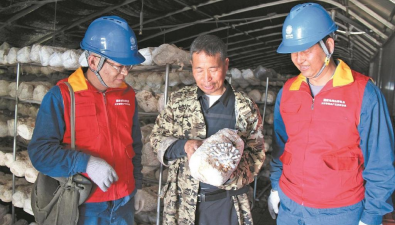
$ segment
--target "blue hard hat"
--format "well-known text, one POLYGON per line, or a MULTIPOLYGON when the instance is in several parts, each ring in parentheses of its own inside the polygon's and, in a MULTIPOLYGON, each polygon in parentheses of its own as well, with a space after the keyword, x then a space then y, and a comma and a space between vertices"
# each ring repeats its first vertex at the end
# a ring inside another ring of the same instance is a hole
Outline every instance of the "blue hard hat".
POLYGON ((328 35, 336 31, 338 28, 337 26, 325 9, 321 5, 314 3, 303 3, 305 4, 300 4, 293 7, 288 15, 285 20, 282 31, 282 36, 283 38, 281 43, 277 50, 278 53, 291 53, 296 52, 303 51, 309 48, 321 40, 328 35))
POLYGON ((80 44, 81 48, 90 52, 93 52, 112 60, 122 65, 134 65, 139 64, 145 61, 145 59, 138 51, 137 40, 135 35, 125 20, 117 16, 103 16, 93 21, 88 28, 83 39, 80 44))

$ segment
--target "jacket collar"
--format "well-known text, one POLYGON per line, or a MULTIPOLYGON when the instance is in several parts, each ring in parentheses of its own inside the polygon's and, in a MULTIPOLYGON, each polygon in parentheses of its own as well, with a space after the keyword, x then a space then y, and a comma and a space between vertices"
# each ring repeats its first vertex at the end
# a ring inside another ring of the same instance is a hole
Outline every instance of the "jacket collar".
MULTIPOLYGON (((80 67, 69 76, 68 81, 73 88, 74 92, 86 90, 97 90, 86 78, 83 71, 81 67, 80 67)), ((126 83, 124 81, 121 86, 118 88, 122 89, 127 87, 126 83)), ((109 88, 106 90, 114 89, 116 88, 109 88)))
MULTIPOLYGON (((345 63, 342 60, 338 59, 338 64, 332 79, 333 79, 333 87, 344 86, 349 84, 353 82, 354 80, 350 67, 345 63)), ((299 74, 293 82, 290 87, 290 90, 299 90, 301 85, 303 82, 307 83, 306 78, 301 74, 299 74)))

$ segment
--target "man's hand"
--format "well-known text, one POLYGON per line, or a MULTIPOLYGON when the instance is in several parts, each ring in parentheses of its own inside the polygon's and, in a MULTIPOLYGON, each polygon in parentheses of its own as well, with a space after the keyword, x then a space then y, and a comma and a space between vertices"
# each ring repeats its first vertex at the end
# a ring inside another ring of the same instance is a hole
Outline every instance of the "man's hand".
POLYGON ((276 219, 276 214, 278 214, 279 208, 278 208, 280 201, 279 195, 278 192, 279 191, 271 190, 270 197, 269 195, 268 202, 268 206, 269 212, 272 218, 275 219, 276 219))
POLYGON ((90 156, 90 157, 87 164, 86 172, 92 181, 104 192, 106 192, 113 182, 117 181, 118 177, 114 169, 104 160, 100 158, 92 156, 90 156))
POLYGON ((135 214, 139 213, 144 207, 145 203, 145 199, 143 198, 143 194, 141 189, 138 189, 134 197, 134 200, 135 214))
POLYGON ((202 145, 203 141, 201 140, 188 140, 185 145, 184 148, 184 149, 187 154, 188 159, 189 161, 191 157, 196 150, 202 145))

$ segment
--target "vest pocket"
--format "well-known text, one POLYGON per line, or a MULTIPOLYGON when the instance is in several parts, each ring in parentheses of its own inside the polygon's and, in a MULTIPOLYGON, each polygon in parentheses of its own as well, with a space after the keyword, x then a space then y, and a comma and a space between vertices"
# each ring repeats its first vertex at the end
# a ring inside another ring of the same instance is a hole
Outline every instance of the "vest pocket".
POLYGON ((281 162, 285 165, 290 165, 292 161, 292 153, 288 152, 289 151, 284 151, 284 153, 279 157, 281 158, 279 158, 281 162))
POLYGON ((301 107, 301 104, 299 103, 285 103, 283 107, 279 107, 281 108, 281 112, 287 114, 293 114, 298 112, 301 107))
POLYGON ((306 118, 301 114, 301 103, 287 102, 282 106, 280 106, 280 108, 281 116, 284 122, 284 124, 286 128, 286 132, 288 136, 292 136, 297 135, 300 131, 301 127, 303 124, 301 121, 306 118))
POLYGON ((88 137, 97 136, 99 132, 98 125, 97 114, 96 109, 94 104, 76 104, 76 115, 75 119, 76 125, 76 137, 80 138, 81 137, 88 137))
POLYGON ((358 147, 357 147, 353 145, 330 153, 323 156, 323 160, 325 164, 329 169, 339 171, 347 171, 356 170, 361 166, 363 165, 363 159, 361 155, 360 157, 361 151, 358 147))
POLYGON ((340 171, 346 171, 358 169, 361 164, 360 161, 358 157, 343 157, 329 156, 325 156, 324 159, 326 166, 333 170, 340 171))

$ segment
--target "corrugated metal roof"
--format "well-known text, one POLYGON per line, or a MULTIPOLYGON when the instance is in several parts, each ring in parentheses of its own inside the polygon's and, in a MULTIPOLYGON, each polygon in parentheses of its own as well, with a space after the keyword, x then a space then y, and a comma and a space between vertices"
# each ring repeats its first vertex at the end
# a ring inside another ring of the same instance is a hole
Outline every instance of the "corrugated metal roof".
MULTIPOLYGON (((298 73, 288 55, 277 54, 276 50, 281 41, 282 23, 292 7, 308 1, 285 0, 273 1, 251 0, 246 1, 230 0, 126 0, 43 0, 39 1, 27 0, 1 0, 0 5, 0 42, 7 41, 11 46, 22 47, 32 45, 36 43, 71 48, 79 48, 79 44, 89 24, 96 18, 103 15, 117 15, 127 20, 137 35, 139 48, 150 47, 156 47, 164 43, 172 43, 187 50, 195 37, 202 33, 210 33, 219 36, 228 44, 230 61, 230 66, 240 68, 254 68, 260 65, 273 68, 279 73, 298 73)), ((368 74, 369 63, 379 50, 393 35, 395 27, 395 0, 322 0, 308 2, 317 2, 326 8, 334 17, 340 29, 336 43, 336 50, 334 56, 343 59, 358 71, 368 74)))

